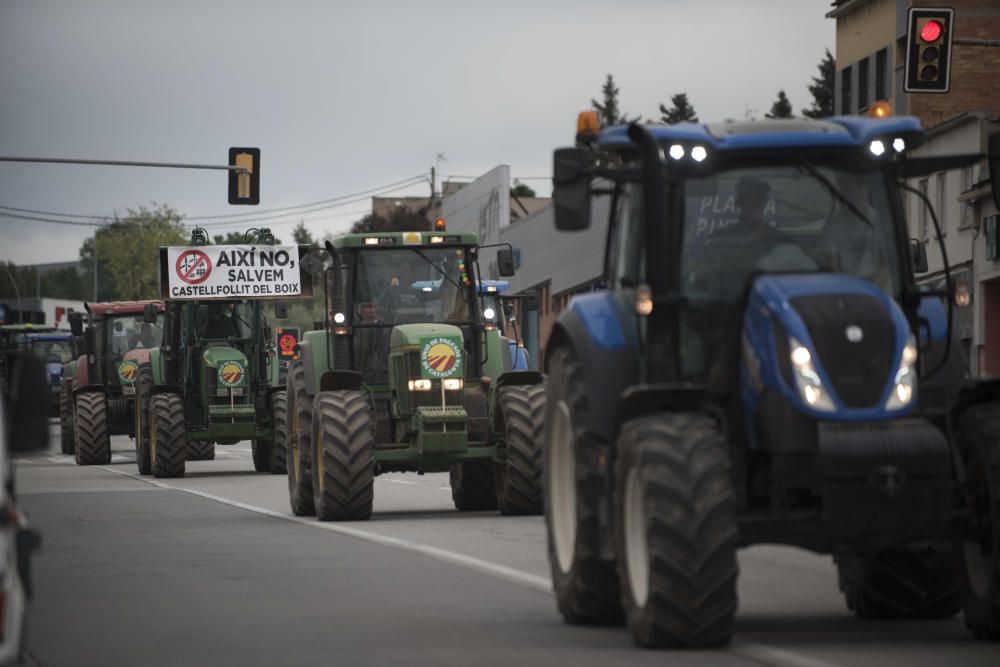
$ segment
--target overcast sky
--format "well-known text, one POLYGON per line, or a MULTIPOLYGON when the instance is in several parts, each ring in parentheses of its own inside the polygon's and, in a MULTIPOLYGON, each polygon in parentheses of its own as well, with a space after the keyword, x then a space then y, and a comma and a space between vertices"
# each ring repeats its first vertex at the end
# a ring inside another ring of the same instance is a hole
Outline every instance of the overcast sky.
MULTIPOLYGON (((650 117, 676 92, 686 92, 702 121, 764 116, 781 88, 787 92, 797 114, 811 103, 807 88, 827 47, 833 52, 835 21, 825 18, 830 0, 639 0, 552 2, 408 2, 139 1, 81 1, 0 0, 0 156, 60 157, 225 164, 228 146, 259 146, 262 152, 260 210, 293 206, 361 192, 427 172, 443 152, 442 175, 477 176, 500 164, 509 164, 514 178, 550 176, 551 149, 572 142, 576 113, 597 97, 607 72, 616 76, 623 111, 650 117)), ((0 206, 60 213, 106 216, 153 202, 167 203, 189 217, 254 212, 252 207, 228 207, 225 176, 222 172, 0 163, 0 206)), ((73 260, 94 228, 0 218, 0 258, 21 264, 73 260)), ((284 241, 300 218, 317 234, 342 231, 370 208, 365 201, 267 222, 284 241)), ((245 228, 249 223, 217 227, 225 219, 204 221, 212 233, 245 228)), ((430 185, 422 183, 398 194, 428 194, 430 185)), ((543 195, 550 189, 546 181, 525 180, 543 195)))

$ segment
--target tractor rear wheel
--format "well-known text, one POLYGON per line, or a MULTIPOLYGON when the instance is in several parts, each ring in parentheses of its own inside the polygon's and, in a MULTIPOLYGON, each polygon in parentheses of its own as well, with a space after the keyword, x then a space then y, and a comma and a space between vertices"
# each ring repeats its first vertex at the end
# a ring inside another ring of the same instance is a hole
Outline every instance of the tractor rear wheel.
POLYGON ((108 464, 111 460, 110 439, 107 424, 107 401, 104 393, 100 391, 88 391, 77 395, 75 399, 75 417, 74 421, 76 461, 78 465, 108 464))
POLYGON ((585 370, 570 347, 558 347, 552 354, 547 389, 544 449, 545 501, 548 551, 558 608, 567 624, 619 624, 623 617, 618 576, 614 561, 607 558, 601 545, 611 537, 603 534, 601 516, 606 514, 610 505, 606 464, 603 452, 593 443, 584 438, 588 407, 585 370))
POLYGON ((139 369, 138 378, 135 384, 136 391, 135 408, 135 441, 136 457, 139 473, 143 475, 148 475, 152 473, 152 469, 150 449, 150 401, 154 382, 152 367, 148 365, 142 365, 139 369))
POLYGON ((60 420, 60 438, 61 452, 64 454, 75 454, 72 398, 70 385, 63 383, 60 392, 59 400, 60 420))
POLYGON ((374 441, 368 401, 364 393, 358 391, 340 390, 319 392, 314 402, 315 441, 313 455, 313 480, 314 502, 317 518, 323 521, 368 520, 372 514, 374 473, 374 441))
POLYGON ((730 466, 724 435, 713 419, 698 413, 664 413, 637 418, 625 424, 619 437, 615 466, 615 503, 613 521, 622 594, 628 626, 637 645, 645 647, 710 647, 728 644, 734 630, 734 618, 737 605, 737 532, 730 466))
POLYGON ((454 504, 459 511, 488 511, 497 509, 497 502, 492 461, 487 460, 472 460, 450 465, 450 486, 454 504))
POLYGON ((506 448, 506 462, 496 464, 494 470, 497 504, 502 515, 542 515, 544 508, 544 501, 542 483, 543 459, 543 436, 545 405, 545 386, 541 384, 505 387, 499 390, 497 399, 506 448))
POLYGON ((301 361, 292 362, 289 374, 288 393, 288 410, 287 467, 290 504, 294 514, 298 516, 306 516, 315 514, 312 483, 311 455, 312 419, 312 405, 306 394, 304 368, 301 361))
POLYGON ((962 609, 961 594, 951 551, 932 544, 924 547, 904 547, 884 550, 872 556, 846 554, 836 557, 840 587, 844 594, 847 606, 859 617, 873 619, 916 618, 929 619, 952 617, 962 609))
POLYGON ((202 461, 215 459, 215 445, 214 441, 191 440, 187 442, 186 459, 190 461, 202 461))
POLYGON ((286 474, 286 454, 288 425, 287 424, 287 396, 286 389, 272 393, 272 408, 274 431, 274 439, 272 443, 270 463, 270 473, 275 474, 286 474))
POLYGON ((956 539, 952 546, 959 564, 965 623, 979 639, 1000 640, 1000 405, 991 402, 972 406, 963 413, 958 421, 957 444, 965 469, 965 502, 972 518, 966 534, 956 539))
POLYGON ((187 450, 184 408, 182 397, 172 393, 160 393, 152 396, 150 400, 150 415, 149 434, 152 473, 156 477, 183 477, 185 473, 185 462, 187 450))

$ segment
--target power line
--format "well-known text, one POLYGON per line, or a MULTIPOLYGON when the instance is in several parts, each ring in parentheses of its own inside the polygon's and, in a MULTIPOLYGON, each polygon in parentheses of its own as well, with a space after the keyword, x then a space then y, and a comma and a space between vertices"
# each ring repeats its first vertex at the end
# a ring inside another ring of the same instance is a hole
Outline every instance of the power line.
POLYGON ((0 210, 0 217, 19 219, 33 221, 77 226, 98 227, 104 226, 103 223, 95 222, 84 222, 67 220, 63 220, 33 216, 29 216, 12 213, 7 213, 0 210))
MULTIPOLYGON (((309 213, 328 208, 334 208, 356 202, 346 202, 342 200, 353 199, 375 193, 383 194, 414 185, 427 180, 427 176, 422 174, 381 186, 320 201, 291 206, 249 211, 231 214, 192 216, 184 216, 184 220, 208 220, 238 218, 246 218, 284 211, 292 211, 286 214, 274 216, 267 219, 275 219, 292 215, 309 213), (343 202, 333 206, 323 206, 335 202, 343 202), (311 209, 299 211, 297 209, 311 209)), ((0 205, 0 215, 7 217, 47 222, 96 226, 109 219, 107 216, 66 213, 14 207, 0 205), (97 223, 71 223, 50 218, 39 218, 8 214, 1 211, 10 211, 38 216, 50 216, 101 221, 97 223)))

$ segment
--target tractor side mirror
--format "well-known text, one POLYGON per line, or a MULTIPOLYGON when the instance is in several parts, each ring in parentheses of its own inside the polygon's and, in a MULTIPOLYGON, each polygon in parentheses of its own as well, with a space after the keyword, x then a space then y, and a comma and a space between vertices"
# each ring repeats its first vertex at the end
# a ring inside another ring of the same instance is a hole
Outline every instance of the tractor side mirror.
POLYGON ((1000 132, 995 132, 990 135, 988 139, 988 161, 993 199, 997 209, 1000 210, 1000 132))
POLYGON ((69 312, 68 319, 72 335, 76 337, 82 336, 83 332, 83 314, 78 312, 69 312))
POLYGON ((155 324, 157 321, 157 310, 154 304, 148 303, 150 304, 145 304, 143 312, 143 323, 155 324))
POLYGON ((91 327, 84 331, 82 337, 83 345, 83 354, 89 356, 95 355, 95 329, 91 327))
POLYGON ((927 254, 925 246, 918 239, 910 239, 910 245, 914 272, 918 274, 925 273, 929 271, 927 254))
POLYGON ((503 247, 497 251, 497 263, 499 275, 502 277, 510 277, 515 275, 515 265, 512 251, 510 247, 503 247))
POLYGON ((287 301, 283 300, 279 300, 274 302, 274 313, 276 319, 286 319, 288 316, 288 306, 287 301))
POLYGON ((559 231, 580 231, 590 227, 590 156, 587 150, 574 147, 557 149, 554 153, 553 172, 553 190, 552 195, 554 207, 555 225, 559 231))

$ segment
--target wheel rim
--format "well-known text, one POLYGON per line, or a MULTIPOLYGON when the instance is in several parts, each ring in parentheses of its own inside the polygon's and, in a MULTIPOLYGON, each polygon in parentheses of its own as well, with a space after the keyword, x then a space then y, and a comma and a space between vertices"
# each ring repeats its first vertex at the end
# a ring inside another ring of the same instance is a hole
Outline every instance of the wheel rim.
POLYGON ((301 476, 301 464, 299 456, 299 445, 298 438, 299 424, 297 404, 293 406, 291 417, 291 427, 287 437, 289 454, 293 462, 291 467, 295 481, 299 480, 301 476))
POLYGON ((314 413, 314 421, 316 424, 316 429, 313 435, 313 440, 315 444, 313 459, 313 466, 315 466, 316 476, 316 484, 321 497, 324 492, 324 449, 320 434, 318 433, 320 421, 314 413))
POLYGON ((149 439, 150 459, 152 467, 156 465, 157 436, 156 419, 155 415, 151 410, 149 433, 149 439))
POLYGON ((559 401, 555 407, 550 441, 551 455, 548 469, 549 507, 550 519, 558 564, 562 573, 568 573, 572 566, 575 548, 577 521, 576 510, 575 463, 574 441, 569 408, 564 401, 559 401))
POLYGON ((622 520, 623 524, 625 559, 629 585, 635 605, 641 608, 647 603, 649 591, 649 558, 647 528, 647 513, 644 488, 638 469, 634 468, 629 471, 625 484, 622 520))
POLYGON ((988 594, 993 578, 994 559, 996 546, 995 526, 991 511, 992 503, 988 473, 983 468, 980 461, 968 477, 976 483, 971 499, 971 504, 974 515, 985 518, 988 524, 982 539, 978 541, 964 541, 963 546, 963 555, 964 567, 970 588, 980 599, 988 594))

